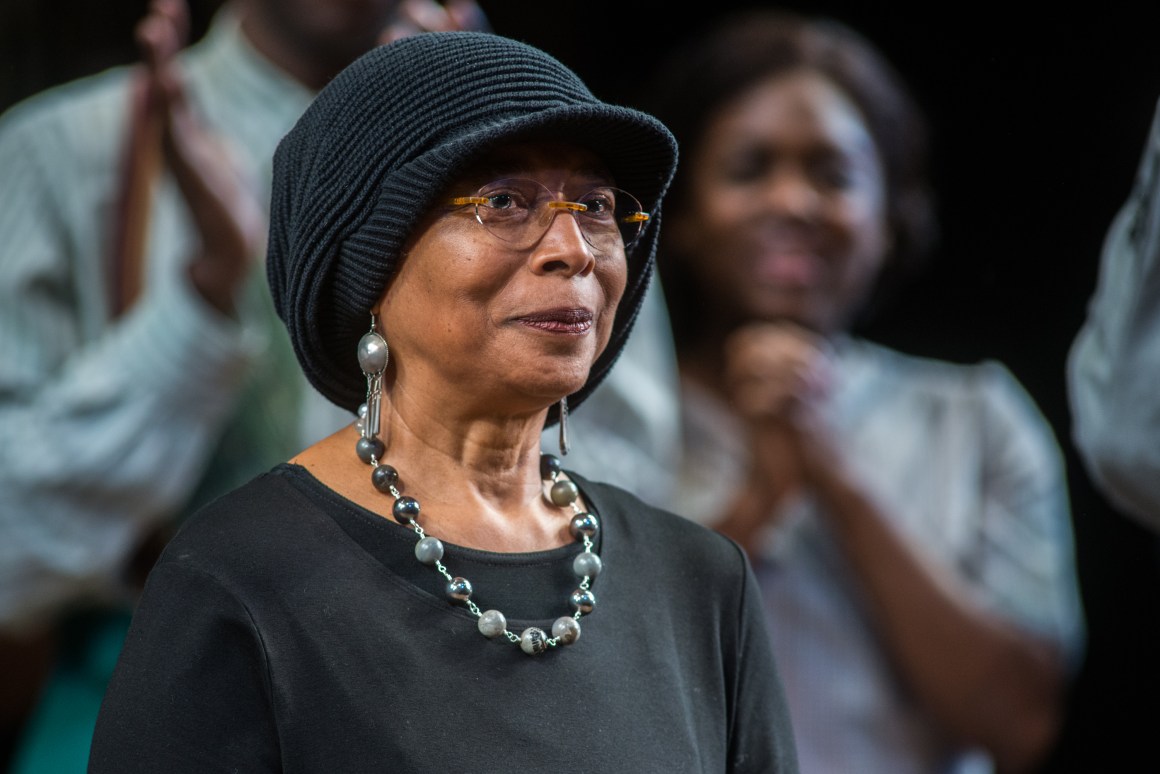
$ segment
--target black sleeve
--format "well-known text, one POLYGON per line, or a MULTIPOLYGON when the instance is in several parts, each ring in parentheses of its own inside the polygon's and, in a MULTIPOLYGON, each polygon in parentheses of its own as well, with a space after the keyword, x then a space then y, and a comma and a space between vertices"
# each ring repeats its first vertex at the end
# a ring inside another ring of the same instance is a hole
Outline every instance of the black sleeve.
POLYGON ((281 771, 276 730, 271 707, 267 662, 260 637, 247 610, 213 578, 197 570, 170 563, 158 565, 151 574, 102 705, 94 733, 88 770, 92 774, 138 772, 192 773, 281 771))
POLYGON ((774 657, 755 575, 742 550, 738 547, 743 569, 743 585, 738 596, 737 627, 737 661, 733 664, 730 724, 730 748, 729 771, 733 774, 796 774, 798 767, 795 745, 788 707, 774 657))

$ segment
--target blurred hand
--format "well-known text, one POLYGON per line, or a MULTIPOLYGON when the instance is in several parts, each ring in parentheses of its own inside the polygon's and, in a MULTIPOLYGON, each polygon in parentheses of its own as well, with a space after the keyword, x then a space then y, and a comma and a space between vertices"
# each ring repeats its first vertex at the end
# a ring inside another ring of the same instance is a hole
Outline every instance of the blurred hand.
POLYGON ((840 467, 841 457, 832 433, 823 418, 822 406, 830 393, 832 374, 828 348, 823 339, 810 331, 789 323, 757 323, 738 330, 726 341, 724 378, 731 404, 747 423, 756 475, 785 493, 805 486, 815 486, 840 467))
POLYGON ((236 291, 244 281, 256 257, 260 255, 265 235, 265 214, 255 194, 256 187, 241 178, 240 166, 233 161, 224 146, 199 124, 189 107, 176 56, 189 40, 189 13, 185 0, 152 0, 147 15, 137 26, 136 37, 149 76, 151 90, 150 109, 156 111, 161 127, 161 155, 176 181, 200 237, 200 244, 191 260, 188 273, 195 288, 207 302, 224 313, 233 314, 236 291))
POLYGON ((384 44, 421 32, 462 30, 467 31, 490 31, 490 24, 481 8, 474 0, 449 0, 441 3, 434 0, 402 0, 394 20, 384 32, 380 39, 384 44))
POLYGON ((794 411, 823 400, 828 392, 830 383, 830 365, 823 340, 817 335, 791 323, 756 323, 742 328, 732 334, 725 342, 725 380, 734 408, 749 420, 787 419, 794 411))

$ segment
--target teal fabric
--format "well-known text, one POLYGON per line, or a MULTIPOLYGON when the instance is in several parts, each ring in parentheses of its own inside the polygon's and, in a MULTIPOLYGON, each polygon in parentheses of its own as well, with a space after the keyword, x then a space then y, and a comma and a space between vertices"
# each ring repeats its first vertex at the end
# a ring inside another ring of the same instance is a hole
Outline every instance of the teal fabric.
POLYGON ((67 623, 62 631, 61 654, 34 713, 28 722, 9 774, 67 774, 86 771, 91 737, 104 692, 117 660, 129 626, 129 612, 103 612, 79 615, 67 623))

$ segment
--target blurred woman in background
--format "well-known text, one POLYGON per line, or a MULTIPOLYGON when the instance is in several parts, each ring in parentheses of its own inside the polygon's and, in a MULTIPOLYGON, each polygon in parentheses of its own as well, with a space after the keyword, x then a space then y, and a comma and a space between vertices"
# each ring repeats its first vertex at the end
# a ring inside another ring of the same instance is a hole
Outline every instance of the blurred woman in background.
POLYGON ((860 338, 852 332, 925 257, 933 243, 935 217, 925 178, 925 121, 890 65, 860 36, 838 23, 753 11, 725 21, 714 33, 699 37, 665 62, 646 106, 672 129, 681 147, 681 166, 667 204, 659 265, 675 332, 683 393, 684 461, 671 509, 720 529, 746 547, 758 568, 776 654, 787 690, 802 772, 949 772, 1030 770, 1051 749, 1061 725, 1068 682, 1082 655, 1084 634, 1062 457, 1049 426, 1017 380, 998 362, 962 365, 907 355, 860 338))

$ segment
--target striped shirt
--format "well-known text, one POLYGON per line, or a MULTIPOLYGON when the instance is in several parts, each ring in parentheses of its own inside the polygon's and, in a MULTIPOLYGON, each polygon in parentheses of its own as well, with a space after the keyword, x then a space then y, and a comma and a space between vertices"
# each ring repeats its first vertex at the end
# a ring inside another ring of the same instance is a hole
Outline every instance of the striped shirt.
MULTIPOLYGON (((122 566, 146 531, 245 481, 299 450, 304 443, 350 419, 306 388, 269 302, 259 258, 239 309, 240 324, 215 312, 194 292, 185 272, 196 239, 173 181, 162 175, 153 194, 141 296, 121 317, 110 321, 106 271, 129 108, 129 70, 118 68, 51 89, 11 108, 0 119, 0 628, 34 624, 76 599, 123 600, 122 566)), ((182 68, 193 109, 224 142, 261 199, 265 197, 274 147, 312 98, 311 93, 257 56, 243 41, 235 18, 222 12, 203 40, 182 54, 182 68)))

